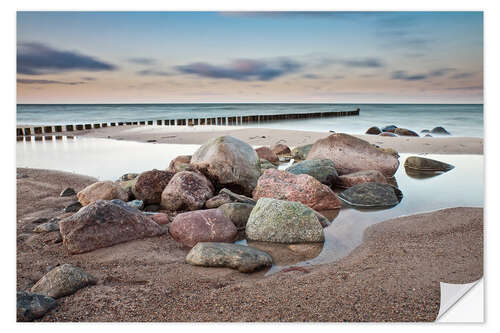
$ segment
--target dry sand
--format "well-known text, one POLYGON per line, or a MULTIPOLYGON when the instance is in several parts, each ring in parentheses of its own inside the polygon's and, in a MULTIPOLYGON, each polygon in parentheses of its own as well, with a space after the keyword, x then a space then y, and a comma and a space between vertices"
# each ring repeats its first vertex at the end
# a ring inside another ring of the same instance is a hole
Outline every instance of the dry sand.
MULTIPOLYGON (((310 144, 331 134, 327 132, 317 132, 294 130, 286 130, 262 128, 252 128, 212 126, 173 127, 163 126, 120 126, 74 132, 64 132, 60 135, 73 135, 143 142, 154 140, 158 143, 185 144, 202 144, 215 136, 230 135, 240 139, 254 146, 271 146, 278 143, 282 143, 292 147, 310 144)), ((373 135, 354 135, 373 144, 386 148, 392 148, 402 153, 466 154, 483 154, 483 138, 457 137, 385 137, 373 135)))
POLYGON ((63 246, 58 232, 35 234, 31 232, 36 225, 33 221, 40 217, 54 217, 62 214, 62 208, 74 198, 59 198, 60 191, 69 185, 77 191, 96 180, 88 177, 53 171, 17 169, 29 177, 17 179, 17 290, 28 290, 40 277, 58 264, 69 263, 79 266, 99 279, 98 284, 78 291, 72 295, 58 300, 59 306, 44 316, 41 321, 311 321, 434 321, 439 310, 440 294, 439 282, 466 283, 479 279, 483 273, 483 208, 454 208, 396 219, 371 226, 365 233, 364 242, 349 255, 337 262, 315 266, 302 270, 283 271, 267 277, 262 272, 247 274, 224 268, 208 268, 191 266, 183 263, 188 250, 182 247, 168 235, 134 241, 78 255, 70 255, 63 246))

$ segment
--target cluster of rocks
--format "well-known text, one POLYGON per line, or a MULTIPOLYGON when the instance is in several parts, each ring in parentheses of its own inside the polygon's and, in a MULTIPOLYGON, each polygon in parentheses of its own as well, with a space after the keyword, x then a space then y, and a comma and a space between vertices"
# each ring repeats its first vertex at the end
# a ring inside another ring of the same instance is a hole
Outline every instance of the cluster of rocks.
MULTIPOLYGON (((389 125, 382 128, 375 126, 369 128, 365 133, 366 134, 384 136, 390 136, 394 137, 399 136, 412 136, 419 137, 419 134, 411 130, 405 128, 401 128, 394 125, 389 125)), ((425 134, 426 137, 432 137, 431 133, 433 134, 446 135, 451 135, 444 127, 439 126, 432 129, 433 130, 424 129, 419 133, 425 134)))

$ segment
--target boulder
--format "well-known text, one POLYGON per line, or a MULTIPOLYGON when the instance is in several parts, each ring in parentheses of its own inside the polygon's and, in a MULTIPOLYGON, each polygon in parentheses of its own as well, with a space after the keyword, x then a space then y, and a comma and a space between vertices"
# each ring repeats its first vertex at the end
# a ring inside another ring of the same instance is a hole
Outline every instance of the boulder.
POLYGON ((421 130, 421 133, 429 133, 431 132, 427 129, 423 129, 425 130, 421 130))
POLYGON ((361 207, 390 207, 398 204, 402 196, 401 191, 393 186, 388 184, 370 182, 368 183, 364 183, 352 186, 340 194, 339 193, 339 198, 346 203, 352 206, 361 207))
POLYGON ((439 134, 450 135, 450 133, 444 128, 440 126, 438 127, 433 128, 430 132, 434 134, 439 134))
POLYGON ((293 149, 292 149, 291 153, 292 157, 293 158, 297 160, 305 160, 307 157, 313 145, 311 144, 307 144, 309 145, 300 146, 293 149))
POLYGON ((134 194, 136 198, 143 201, 145 205, 156 204, 160 204, 161 200, 161 196, 163 191, 170 181, 175 174, 172 172, 153 169, 142 173, 138 176, 136 181, 134 194))
POLYGON ((84 271, 80 268, 69 264, 64 264, 53 269, 43 276, 30 290, 33 293, 45 295, 56 299, 61 297, 70 295, 80 289, 89 285, 93 285, 97 283, 97 279, 84 271))
POLYGON ((254 205, 242 203, 227 203, 217 208, 226 216, 231 220, 238 230, 244 230, 249 216, 251 212, 254 207, 254 205))
POLYGON ((268 161, 264 159, 260 159, 260 168, 262 173, 264 171, 271 168, 276 169, 277 169, 277 165, 275 165, 268 161))
POLYGON ((383 132, 377 135, 381 136, 392 137, 397 137, 397 135, 391 132, 383 132))
POLYGON ((262 251, 252 247, 234 244, 209 242, 199 242, 191 249, 186 258, 187 264, 209 267, 227 267, 239 270, 241 272, 246 273, 250 273, 254 271, 272 266, 272 259, 270 255, 262 251))
POLYGON ((127 173, 123 175, 120 178, 121 181, 127 181, 131 180, 136 179, 139 174, 135 173, 127 173))
POLYGON ((233 192, 228 189, 225 188, 220 190, 219 194, 224 194, 229 196, 232 200, 237 202, 246 203, 254 205, 256 204, 256 201, 254 199, 247 197, 246 196, 237 194, 233 192))
POLYGON ((276 165, 279 164, 279 159, 277 155, 268 147, 262 147, 255 149, 255 150, 259 158, 262 159, 269 161, 271 163, 276 165))
POLYGON ((329 186, 333 184, 338 176, 335 166, 332 160, 326 159, 312 159, 296 163, 287 168, 286 171, 295 175, 304 174, 310 175, 322 183, 329 186))
POLYGON ((140 238, 157 236, 164 233, 163 229, 155 222, 136 209, 110 201, 99 200, 81 209, 76 213, 60 221, 59 224, 64 246, 73 254, 87 252, 96 249, 106 247, 140 238))
POLYGON ((370 127, 365 133, 366 134, 374 135, 378 135, 378 134, 382 133, 382 131, 379 127, 373 126, 374 127, 370 127))
POLYGON ((143 211, 146 212, 155 212, 159 211, 161 207, 159 206, 161 205, 155 204, 150 204, 152 205, 148 205, 143 208, 143 211))
POLYGON ((320 242, 312 243, 305 243, 289 244, 255 241, 247 241, 248 246, 254 247, 269 254, 272 258, 274 266, 289 266, 311 260, 319 256, 323 249, 324 243, 320 242))
POLYGON ((287 145, 281 144, 276 144, 270 149, 277 155, 287 155, 291 154, 291 150, 290 149, 287 145))
POLYGON ((379 171, 387 177, 391 177, 395 173, 399 166, 399 161, 395 156, 382 152, 366 141, 350 135, 341 133, 337 133, 315 142, 307 158, 309 160, 313 159, 326 158, 332 160, 339 175, 347 174, 363 170, 375 170, 379 171))
POLYGON ((55 231, 59 231, 59 221, 50 221, 41 224, 37 226, 33 229, 33 232, 38 233, 42 233, 55 231))
POLYGON ((432 137, 432 135, 431 134, 427 134, 423 137, 432 137))
POLYGON ((141 200, 133 200, 128 202, 127 201, 127 205, 131 207, 136 209, 141 210, 144 208, 144 202, 141 200))
POLYGON ((180 155, 175 158, 171 161, 167 170, 175 173, 180 171, 184 171, 190 168, 192 168, 190 164, 191 159, 191 155, 180 155))
POLYGON ((118 185, 127 192, 129 200, 135 198, 135 187, 137 180, 137 178, 134 178, 134 179, 123 181, 118 182, 118 185))
POLYGON ((344 175, 338 177, 336 184, 335 182, 335 187, 348 188, 358 184, 370 182, 383 183, 387 183, 386 177, 378 171, 374 170, 364 170, 353 173, 344 175))
POLYGON ((71 203, 64 208, 64 212, 68 213, 71 212, 76 212, 83 207, 81 203, 79 201, 75 201, 71 203))
POLYGON ((237 233, 237 229, 233 223, 218 209, 208 209, 178 214, 170 224, 169 231, 172 237, 177 241, 187 246, 192 247, 200 242, 226 242, 230 243, 236 240, 237 233))
POLYGON ((68 187, 66 188, 60 193, 60 197, 63 197, 72 196, 76 194, 75 190, 72 188, 68 187))
POLYGON ((129 198, 127 192, 118 185, 110 181, 99 181, 88 186, 81 191, 77 193, 77 198, 82 205, 82 206, 86 206, 98 200, 105 200, 120 199, 125 201, 129 198))
POLYGON ((378 147, 377 149, 382 152, 395 156, 397 158, 401 157, 400 156, 398 152, 395 149, 387 147, 388 148, 378 147))
POLYGON ((398 127, 394 125, 389 125, 387 126, 386 126, 382 128, 382 132, 389 132, 394 133, 394 132, 398 127))
POLYGON ((217 208, 224 204, 233 202, 233 201, 230 196, 224 193, 221 193, 209 199, 205 202, 205 206, 207 209, 216 208, 217 208))
POLYGON ((404 128, 397 128, 394 132, 394 134, 401 136, 412 136, 419 137, 419 135, 415 132, 411 130, 404 128))
POLYGON ((324 237, 323 228, 316 214, 313 210, 299 202, 286 201, 268 198, 260 198, 250 215, 246 227, 246 236, 250 240, 269 242, 288 243, 324 242, 324 237))
POLYGON ((150 218, 158 224, 161 225, 165 225, 170 223, 171 222, 170 218, 167 214, 161 213, 158 213, 150 215, 150 218))
POLYGON ((191 210, 190 211, 202 209, 208 199, 214 196, 214 188, 210 181, 203 175, 195 172, 187 171, 182 171, 175 174, 163 191, 161 197, 161 207, 162 207, 170 211, 191 210))
POLYGON ((427 171, 438 172, 440 171, 445 172, 453 169, 454 166, 443 162, 431 159, 421 157, 417 156, 409 156, 405 161, 404 165, 406 169, 411 169, 421 171, 427 171))
POLYGON ((340 208, 341 204, 336 195, 328 186, 322 184, 317 180, 311 176, 305 174, 295 175, 286 171, 271 169, 267 169, 259 179, 257 186, 254 191, 253 196, 255 200, 262 198, 273 198, 283 200, 300 202, 309 207, 315 210, 324 210, 340 208))
POLYGON ((193 155, 190 163, 208 177, 217 190, 225 187, 242 194, 246 195, 250 195, 255 187, 260 174, 260 168, 258 155, 250 145, 240 140, 230 136, 222 136, 210 140, 199 148, 193 155))
POLYGON ((43 317, 45 313, 57 306, 57 302, 54 298, 43 295, 35 294, 27 292, 18 291, 16 297, 17 322, 28 322, 43 317))

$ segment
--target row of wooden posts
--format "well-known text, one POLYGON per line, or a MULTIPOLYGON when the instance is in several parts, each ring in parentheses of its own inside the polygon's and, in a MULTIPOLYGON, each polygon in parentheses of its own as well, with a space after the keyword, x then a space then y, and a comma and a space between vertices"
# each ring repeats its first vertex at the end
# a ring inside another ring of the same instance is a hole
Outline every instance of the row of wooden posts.
POLYGON ((32 128, 28 127, 22 128, 17 128, 17 136, 26 136, 86 130, 128 125, 151 125, 176 126, 216 125, 236 125, 265 122, 283 120, 331 117, 354 116, 359 115, 360 108, 353 111, 339 111, 310 113, 292 114, 267 115, 247 116, 220 117, 208 118, 177 119, 138 121, 101 123, 69 125, 41 126, 32 128))

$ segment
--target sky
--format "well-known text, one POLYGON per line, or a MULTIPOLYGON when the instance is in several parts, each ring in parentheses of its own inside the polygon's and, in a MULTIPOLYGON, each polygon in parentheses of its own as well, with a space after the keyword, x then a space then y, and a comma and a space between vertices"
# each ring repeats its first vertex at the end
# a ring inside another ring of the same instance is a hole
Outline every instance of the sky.
POLYGON ((17 12, 17 103, 199 103, 222 102, 357 103, 483 103, 483 12, 17 12))

